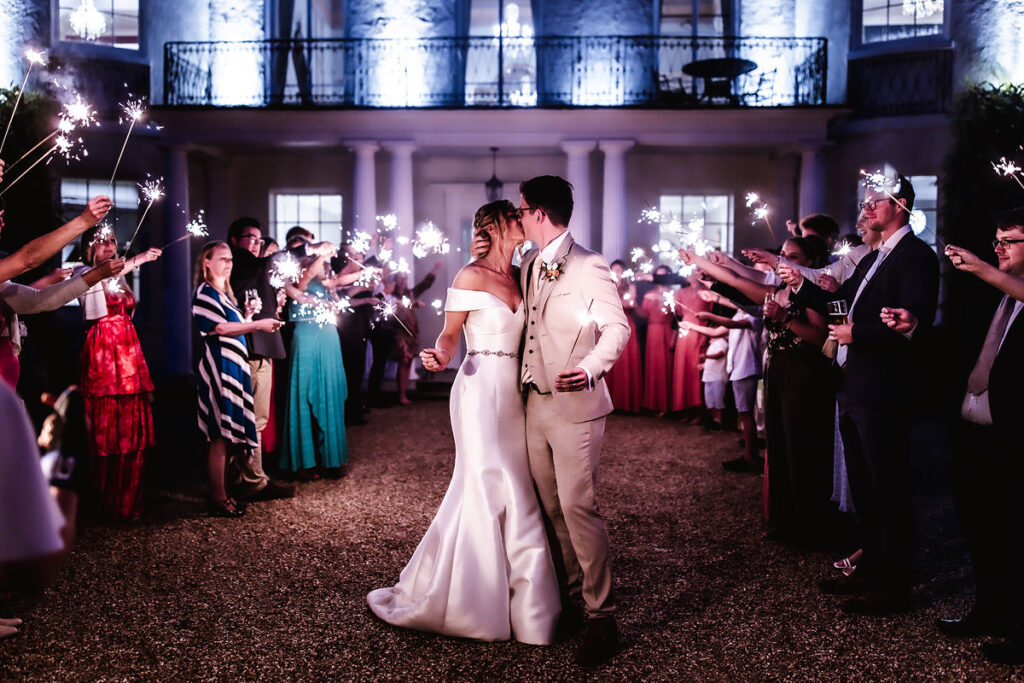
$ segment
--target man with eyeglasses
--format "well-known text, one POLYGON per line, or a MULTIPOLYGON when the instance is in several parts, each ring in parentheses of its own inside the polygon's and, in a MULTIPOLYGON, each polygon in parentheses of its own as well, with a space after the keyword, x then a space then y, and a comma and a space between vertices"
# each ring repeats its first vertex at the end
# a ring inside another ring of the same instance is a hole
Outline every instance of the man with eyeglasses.
MULTIPOLYGON (((968 357, 975 358, 961 406, 960 420, 954 425, 951 465, 953 495, 970 555, 976 583, 975 605, 964 617, 937 619, 938 628, 948 635, 961 637, 1008 636, 1007 640, 983 644, 983 653, 992 661, 1024 665, 1024 592, 1019 575, 1024 558, 1024 508, 1021 504, 1021 491, 1024 486, 1024 467, 1021 462, 1018 425, 1024 409, 1024 317, 1020 316, 1024 298, 1024 207, 1002 212, 996 216, 996 239, 992 242, 998 264, 998 269, 961 247, 949 246, 944 250, 954 267, 973 274, 1006 294, 1000 298, 993 296, 989 306, 995 309, 983 341, 978 337, 968 357)), ((915 319, 905 310, 888 311, 889 324, 899 330, 911 326, 915 319)))
POLYGON ((780 274, 793 288, 793 299, 827 315, 827 301, 846 299, 849 311, 847 324, 830 324, 830 337, 839 344, 836 361, 841 370, 837 395, 841 433, 863 555, 854 575, 820 582, 822 592, 849 596, 841 605, 847 613, 879 615, 902 610, 908 605, 914 528, 909 457, 911 416, 914 394, 914 339, 933 322, 937 302, 938 264, 932 248, 915 236, 908 223, 915 195, 909 180, 898 175, 893 188, 867 188, 861 208, 868 229, 880 233, 880 247, 863 258, 851 275, 834 294, 826 292, 813 283, 782 268, 780 274), (880 313, 884 307, 910 310, 919 322, 915 328, 900 333, 883 323, 880 313))
MULTIPOLYGON (((238 488, 234 495, 247 500, 264 500, 294 496, 294 487, 272 479, 262 470, 262 432, 269 420, 273 374, 273 360, 285 358, 285 348, 280 332, 255 331, 248 335, 249 360, 254 402, 254 413, 258 439, 261 445, 254 453, 237 456, 234 461, 234 483, 238 488)), ((242 217, 235 220, 228 228, 228 239, 234 263, 229 281, 233 291, 243 307, 256 300, 258 310, 253 315, 254 320, 269 318, 277 319, 277 294, 270 284, 266 273, 268 259, 260 257, 263 241, 260 221, 251 217, 242 217), (256 294, 251 299, 249 292, 256 294)))

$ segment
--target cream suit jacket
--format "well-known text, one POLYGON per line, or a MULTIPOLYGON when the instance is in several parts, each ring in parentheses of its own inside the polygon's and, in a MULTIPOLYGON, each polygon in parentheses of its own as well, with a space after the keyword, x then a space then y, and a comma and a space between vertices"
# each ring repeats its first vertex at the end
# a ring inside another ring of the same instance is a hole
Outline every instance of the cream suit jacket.
POLYGON ((553 393, 556 405, 567 421, 578 423, 593 420, 606 415, 614 408, 603 376, 612 368, 628 341, 630 330, 609 268, 603 256, 577 245, 568 234, 551 263, 561 263, 561 275, 554 281, 542 281, 537 287, 537 270, 541 267, 538 248, 527 252, 522 261, 521 284, 525 299, 527 322, 523 341, 522 364, 529 367, 533 381, 543 393, 553 393), (572 367, 582 367, 588 371, 595 384, 591 391, 571 392, 554 392, 556 374, 572 367))

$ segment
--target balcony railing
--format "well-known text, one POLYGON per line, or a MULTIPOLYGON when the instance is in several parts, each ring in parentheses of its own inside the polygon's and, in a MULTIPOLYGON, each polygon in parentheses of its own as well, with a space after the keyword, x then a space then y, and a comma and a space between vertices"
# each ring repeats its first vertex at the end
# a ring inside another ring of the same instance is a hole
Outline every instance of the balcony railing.
POLYGON ((687 37, 653 36, 589 36, 585 37, 267 40, 243 42, 173 42, 165 44, 164 93, 166 105, 210 107, 509 107, 642 106, 662 108, 812 106, 826 103, 826 42, 825 38, 687 37), (711 59, 742 65, 740 73, 718 78, 688 75, 683 67, 711 59))

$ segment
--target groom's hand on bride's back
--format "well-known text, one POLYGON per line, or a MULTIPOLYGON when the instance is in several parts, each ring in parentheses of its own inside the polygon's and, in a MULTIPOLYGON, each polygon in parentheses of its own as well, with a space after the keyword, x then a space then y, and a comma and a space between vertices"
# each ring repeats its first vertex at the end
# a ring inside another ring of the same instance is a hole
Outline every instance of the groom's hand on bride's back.
POLYGON ((479 259, 484 257, 488 254, 491 247, 491 239, 489 233, 485 230, 478 230, 475 234, 470 248, 473 259, 479 259))

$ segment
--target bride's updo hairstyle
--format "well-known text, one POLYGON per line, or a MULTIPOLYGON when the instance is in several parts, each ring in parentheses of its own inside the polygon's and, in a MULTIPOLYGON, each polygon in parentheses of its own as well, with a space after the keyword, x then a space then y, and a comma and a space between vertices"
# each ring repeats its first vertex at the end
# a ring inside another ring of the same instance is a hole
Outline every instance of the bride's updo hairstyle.
POLYGON ((473 224, 474 233, 484 230, 494 230, 497 237, 504 237, 509 232, 510 222, 516 215, 516 208, 511 201, 504 199, 485 204, 476 211, 473 224))

